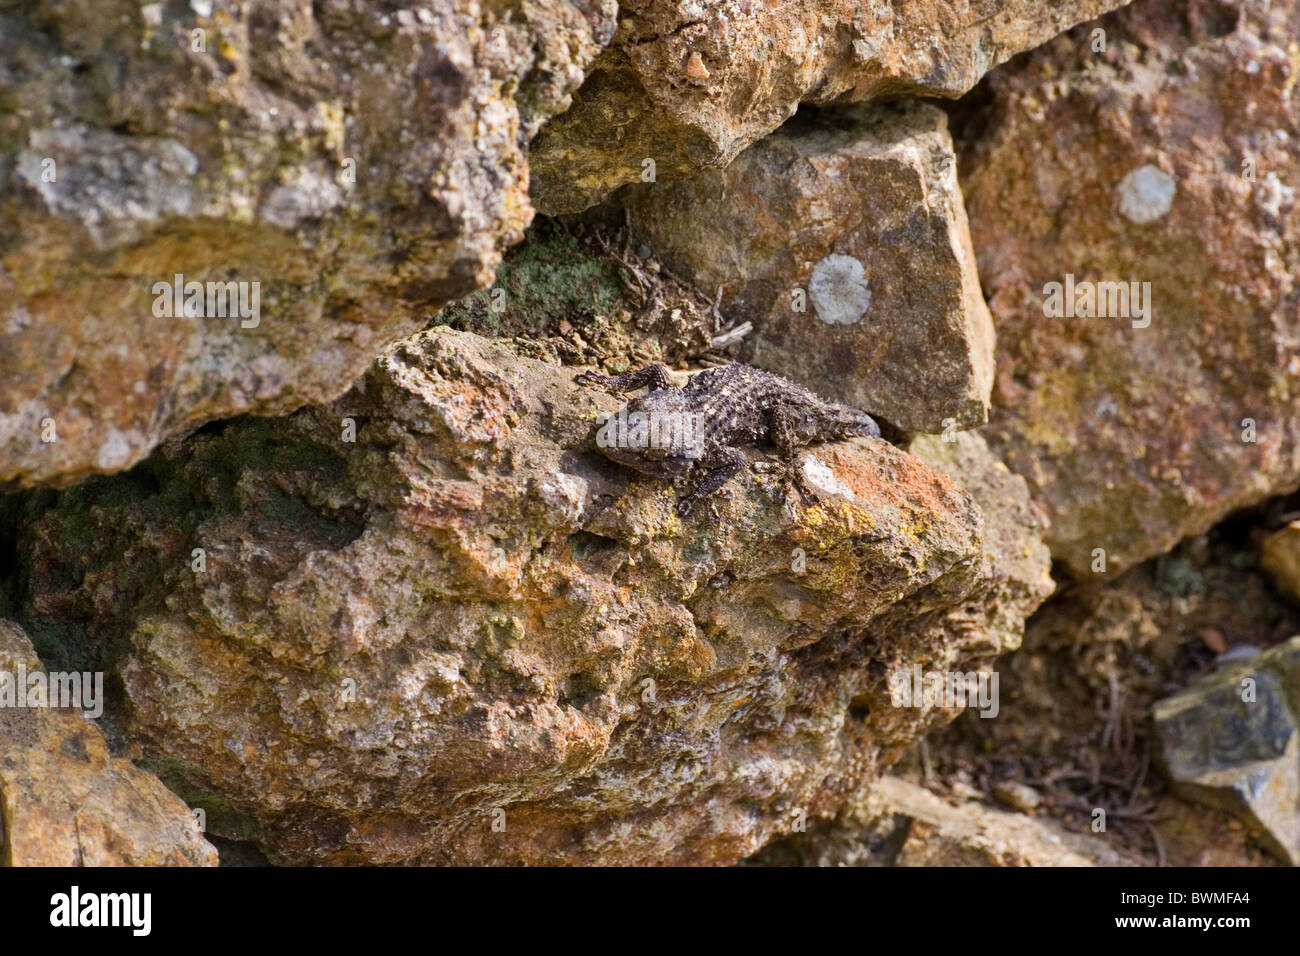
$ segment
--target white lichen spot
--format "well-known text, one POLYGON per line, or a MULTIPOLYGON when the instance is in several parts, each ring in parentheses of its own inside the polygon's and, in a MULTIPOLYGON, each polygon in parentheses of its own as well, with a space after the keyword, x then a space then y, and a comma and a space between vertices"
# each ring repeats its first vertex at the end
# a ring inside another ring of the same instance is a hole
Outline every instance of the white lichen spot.
POLYGON ((1155 221, 1169 212, 1176 189, 1176 183, 1172 176, 1155 166, 1147 164, 1127 174, 1117 187, 1121 213, 1133 223, 1143 224, 1155 221))
POLYGON ((1287 186, 1281 181, 1275 172, 1269 172, 1263 179, 1257 192, 1259 204, 1266 211, 1275 218, 1280 216, 1284 207, 1289 207, 1294 204, 1296 196, 1295 189, 1287 186))
POLYGON ((871 305, 872 296, 862 263, 854 257, 831 253, 816 264, 809 280, 808 293, 818 319, 828 324, 839 325, 851 325, 859 322, 871 305))
POLYGON ((807 485, 814 490, 829 495, 848 497, 854 497, 853 490, 839 480, 831 469, 823 462, 811 454, 805 454, 800 465, 803 478, 807 485))
POLYGON ((35 191, 53 215, 83 225, 99 244, 124 243, 146 231, 150 223, 172 216, 186 216, 191 212, 196 188, 194 181, 199 165, 197 157, 177 141, 163 138, 134 137, 76 126, 33 130, 29 135, 28 147, 18 152, 15 176, 35 191), (56 160, 57 182, 42 175, 46 158, 56 160))

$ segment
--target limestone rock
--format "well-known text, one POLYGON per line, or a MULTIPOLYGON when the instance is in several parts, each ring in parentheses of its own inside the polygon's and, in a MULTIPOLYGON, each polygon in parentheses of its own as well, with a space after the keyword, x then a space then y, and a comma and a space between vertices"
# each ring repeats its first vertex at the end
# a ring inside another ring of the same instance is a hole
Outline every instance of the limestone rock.
POLYGON ((972 802, 952 804, 916 784, 887 774, 875 783, 869 795, 856 799, 834 820, 765 849, 753 862, 785 865, 852 866, 1135 866, 1140 864, 1109 846, 1103 838, 1072 833, 1049 820, 1037 819, 972 802))
MULTIPOLYGON (((217 865, 217 851, 204 840, 190 809, 155 777, 123 759, 110 756, 103 733, 76 710, 43 706, 9 706, 0 706, 0 866, 98 866, 217 865)), ((44 670, 24 632, 14 624, 0 619, 0 672, 8 676, 7 686, 16 692, 19 674, 28 677, 44 670)), ((30 704, 24 679, 23 704, 30 704)))
POLYGON ((861 408, 909 431, 936 432, 985 424, 993 378, 993 330, 980 289, 945 114, 933 105, 913 103, 900 106, 863 106, 803 114, 740 155, 730 166, 679 182, 631 187, 625 194, 629 225, 669 266, 708 293, 721 288, 723 314, 737 322, 754 322, 742 355, 753 364, 787 376, 837 400, 861 408))
POLYGON ((62 484, 132 466, 164 438, 209 420, 242 412, 278 413, 338 396, 390 342, 416 329, 428 312, 489 282, 503 247, 518 240, 529 221, 526 146, 543 119, 562 108, 614 27, 614 0, 513 0, 488 6, 475 0, 432 0, 418 9, 390 10, 358 0, 214 2, 170 5, 119 0, 90 3, 48 1, 0 10, 0 488, 39 483, 62 484), (201 290, 187 303, 185 283, 201 290))
POLYGON ((997 0, 957 5, 941 0, 862 4, 852 0, 691 0, 685 3, 633 0, 620 4, 618 33, 574 98, 573 107, 547 124, 533 150, 533 197, 538 209, 550 215, 588 208, 620 185, 642 180, 652 159, 657 182, 675 179, 712 167, 721 167, 794 114, 801 102, 823 104, 902 94, 956 97, 970 89, 988 69, 1081 21, 1121 5, 1127 0, 997 0))
POLYGON ((592 446, 593 416, 619 404, 598 389, 574 387, 572 371, 524 358, 474 335, 437 330, 403 341, 333 406, 306 408, 283 420, 241 419, 170 444, 131 473, 29 497, 23 517, 19 617, 69 654, 93 649, 120 674, 127 697, 115 710, 148 765, 207 814, 211 832, 258 841, 276 860, 342 863, 735 863, 802 820, 830 814, 930 726, 956 716, 953 708, 892 706, 890 675, 918 666, 974 670, 1019 641, 1023 618, 1038 601, 1003 597, 1006 583, 990 570, 981 509, 952 479, 878 439, 809 448, 802 462, 825 473, 820 503, 804 505, 771 473, 744 473, 688 522, 674 515, 675 490, 606 462, 592 446), (71 648, 60 640, 61 622, 86 620, 90 636, 71 648))
POLYGON ((983 285, 997 328, 997 375, 989 442, 1028 483, 1051 519, 1051 551, 1076 576, 1119 571, 1205 530, 1230 512, 1300 485, 1300 315, 1296 304, 1300 266, 1300 103, 1295 92, 1300 3, 1290 0, 1262 4, 1193 1, 1185 4, 1137 4, 1102 20, 1107 50, 1093 53, 1086 30, 1069 33, 989 77, 988 104, 967 119, 962 182, 983 285))
POLYGON ((1248 660, 1230 663, 1221 670, 1155 705, 1153 715, 1160 745, 1160 765, 1180 795, 1221 808, 1239 816, 1260 833, 1263 844, 1288 863, 1300 866, 1300 636, 1248 660))

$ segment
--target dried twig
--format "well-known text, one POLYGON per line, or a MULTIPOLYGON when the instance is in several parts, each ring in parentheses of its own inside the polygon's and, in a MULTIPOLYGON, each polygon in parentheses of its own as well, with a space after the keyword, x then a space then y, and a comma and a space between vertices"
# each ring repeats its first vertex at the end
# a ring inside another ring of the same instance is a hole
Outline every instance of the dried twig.
POLYGON ((732 328, 713 337, 711 341, 711 349, 723 349, 739 341, 753 329, 752 323, 747 321, 741 325, 732 328))
POLYGON ((1145 781, 1148 771, 1150 762, 1151 748, 1149 740, 1147 745, 1144 749, 1143 754, 1143 759, 1138 774, 1134 783, 1128 800, 1126 806, 1132 808, 1135 804, 1139 795, 1142 786, 1145 781))
POLYGON ((1163 867, 1167 866, 1167 860, 1164 848, 1157 828, 1153 822, 1146 821, 1145 825, 1148 829, 1155 845, 1157 856, 1157 867, 1163 867))

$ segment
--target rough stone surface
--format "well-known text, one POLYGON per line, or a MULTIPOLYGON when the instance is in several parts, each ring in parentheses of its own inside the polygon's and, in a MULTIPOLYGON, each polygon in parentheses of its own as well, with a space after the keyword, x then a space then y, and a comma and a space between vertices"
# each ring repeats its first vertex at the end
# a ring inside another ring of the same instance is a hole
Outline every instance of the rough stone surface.
MULTIPOLYGON (((982 613, 988 616, 999 633, 1011 635, 1022 629, 1022 609, 1037 607, 1052 594, 1056 586, 1050 574, 1051 558, 1043 539, 1048 528, 1044 512, 1032 501, 1023 478, 1012 473, 989 448, 980 432, 962 432, 943 437, 924 435, 914 437, 907 447, 908 452, 938 471, 950 476, 960 487, 969 492, 982 511, 985 521, 984 544, 987 566, 993 582, 982 613)), ((1010 651, 1019 647, 1004 642, 1003 648, 1010 651)))
POLYGON ((1099 838, 1067 831, 1054 822, 1030 818, 975 802, 950 803, 918 785, 886 774, 873 785, 870 794, 849 804, 835 819, 768 847, 752 862, 779 865, 856 866, 1132 866, 1140 865, 1099 838))
POLYGON ((964 125, 963 184, 982 281, 997 328, 997 373, 989 443, 1026 479, 1051 518, 1051 550, 1075 576, 1090 576, 1100 548, 1111 574, 1203 531, 1233 510, 1300 485, 1300 204, 1300 105, 1296 92, 1300 3, 1281 0, 1268 5, 1194 1, 1183 4, 1136 4, 1099 22, 1107 32, 1107 52, 1092 53, 1085 29, 1069 33, 989 77, 988 103, 964 125), (1107 305, 1104 319, 1046 315, 1049 283, 1150 282, 1149 326, 1107 305))
POLYGON ((655 0, 633 0, 620 4, 618 32, 565 113, 549 123, 535 145, 533 198, 539 209, 549 214, 578 211, 597 202, 619 185, 642 180, 644 159, 654 159, 658 182, 727 164, 742 150, 778 127, 804 102, 820 104, 906 93, 950 97, 967 92, 989 68, 1081 21, 1121 5, 1125 0, 987 0, 958 4, 937 0, 864 4, 851 0, 691 0, 679 4, 655 0))
POLYGON ((746 151, 724 170, 706 172, 683 182, 637 186, 625 191, 629 227, 674 270, 708 293, 721 288, 723 314, 734 322, 754 322, 741 354, 757 366, 786 375, 838 401, 859 407, 906 430, 927 432, 985 424, 993 378, 993 329, 980 289, 945 114, 933 105, 913 103, 900 106, 868 105, 803 114, 746 151))
MULTIPOLYGON (((152 775, 110 755, 101 730, 77 711, 60 708, 0 706, 0 866, 100 866, 217 865, 217 851, 205 841, 189 808, 152 775)), ((0 619, 0 672, 29 675, 43 668, 24 632, 15 624, 0 619)))
POLYGON ((1219 672, 1162 701, 1152 710, 1160 746, 1160 765, 1180 795, 1233 812, 1260 833, 1262 843, 1288 863, 1300 866, 1300 636, 1248 660, 1229 663, 1219 672))
POLYGON ((805 506, 774 474, 744 473, 688 523, 674 516, 675 490, 604 461, 592 446, 595 413, 614 411, 619 399, 572 385, 572 371, 526 359, 470 334, 436 331, 404 341, 336 403, 278 420, 243 419, 172 444, 129 474, 27 496, 21 535, 19 616, 53 655, 98 653, 120 674, 128 699, 109 705, 146 763, 208 815, 211 832, 258 841, 275 859, 302 862, 730 863, 747 856, 800 819, 829 815, 929 726, 952 718, 954 709, 893 707, 887 682, 902 667, 973 671, 1018 642, 1042 570, 1015 589, 991 569, 981 509, 953 480, 879 439, 861 439, 809 450, 831 475, 818 504, 805 506), (85 619, 90 639, 69 644, 63 628, 85 619))
POLYGON ((92 3, 50 1, 0 10, 0 485, 60 484, 129 467, 164 438, 204 421, 245 411, 278 413, 338 396, 390 342, 416 329, 428 312, 489 282, 503 246, 518 241, 531 217, 525 146, 544 118, 565 107, 587 64, 614 31, 614 0, 522 0, 486 5, 473 0, 434 0, 418 9, 392 10, 357 0, 262 0, 164 5, 115 0, 92 3), (162 309, 153 287, 180 274, 185 282, 243 282, 247 313, 235 318, 216 297, 182 316, 162 309))

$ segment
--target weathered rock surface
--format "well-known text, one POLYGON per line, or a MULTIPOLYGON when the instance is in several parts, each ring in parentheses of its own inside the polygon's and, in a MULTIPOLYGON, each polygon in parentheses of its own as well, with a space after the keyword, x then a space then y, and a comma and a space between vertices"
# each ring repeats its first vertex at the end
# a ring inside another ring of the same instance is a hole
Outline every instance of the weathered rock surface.
MULTIPOLYGON (((123 759, 110 756, 103 734, 77 710, 44 706, 12 706, 0 706, 0 865, 32 866, 217 865, 217 851, 204 840, 190 809, 155 777, 123 759)), ((9 675, 8 686, 16 691, 19 674, 29 676, 44 670, 24 632, 11 622, 0 620, 0 672, 9 675)), ((23 680, 24 704, 28 684, 23 680)))
POLYGON ((1155 705, 1153 714, 1159 740, 1161 766, 1180 795, 1233 812, 1259 833, 1262 843, 1288 863, 1300 866, 1300 636, 1252 658, 1229 664, 1221 670, 1155 705))
POLYGON ((1037 819, 972 802, 950 803, 918 785, 886 774, 873 785, 869 794, 854 801, 834 819, 766 848, 753 862, 780 865, 857 866, 1135 866, 1140 864, 1108 845, 1103 838, 1071 833, 1050 820, 1037 819))
POLYGON ((816 506, 784 499, 776 475, 744 474, 689 523, 674 516, 675 490, 620 470, 591 450, 592 415, 618 406, 608 394, 572 386, 572 371, 525 359, 470 334, 435 331, 402 342, 338 402, 278 420, 242 419, 171 444, 132 473, 29 497, 21 535, 19 615, 54 653, 98 653, 117 668, 128 696, 113 711, 150 765, 195 806, 206 808, 211 832, 255 840, 280 861, 734 863, 804 818, 829 815, 930 725, 954 717, 954 709, 893 707, 889 675, 912 667, 975 670, 1018 641, 1044 568, 1014 589, 992 571, 980 508, 953 480, 878 439, 815 447, 803 456, 804 472, 823 490, 816 506), (70 645, 61 628, 84 619, 91 638, 70 645))
POLYGON ((1031 499, 1024 479, 1010 471, 989 448, 980 432, 961 432, 944 437, 925 435, 913 437, 906 450, 938 472, 948 475, 976 501, 984 517, 984 546, 987 566, 992 583, 982 612, 1002 637, 1001 645, 1004 650, 1015 650, 1020 643, 1010 644, 1009 636, 1023 631, 1023 609, 1038 607, 1056 588, 1050 573, 1051 557, 1043 540, 1048 524, 1044 513, 1031 499))
POLYGON ((708 293, 721 289, 723 314, 735 322, 753 321, 742 355, 754 365, 791 377, 826 395, 879 416, 904 429, 931 433, 985 424, 993 378, 993 329, 980 289, 945 114, 927 103, 863 106, 803 114, 740 155, 727 169, 706 172, 685 181, 632 187, 625 194, 629 225, 670 267, 708 293))
POLYGON ((415 330, 430 311, 487 283, 505 245, 517 241, 531 217, 525 147, 543 119, 565 107, 587 64, 614 31, 614 0, 524 0, 488 5, 472 0, 435 0, 417 9, 391 11, 357 0, 305 4, 284 0, 169 5, 105 0, 94 4, 43 2, 0 10, 0 487, 69 481, 124 469, 145 456, 160 440, 201 422, 242 412, 277 413, 338 396, 390 342, 415 330), (180 282, 241 284, 243 313, 206 287, 188 312, 153 287, 180 282))
POLYGON ((992 67, 1075 24, 1123 4, 1127 0, 992 0, 956 5, 938 0, 865 5, 849 0, 693 0, 683 3, 636 0, 620 4, 618 33, 596 62, 569 110, 549 122, 533 147, 533 200, 547 214, 578 211, 597 202, 620 185, 642 180, 645 159, 653 160, 658 182, 729 164, 736 155, 792 116, 801 102, 819 104, 907 93, 948 97, 964 94, 992 67))
POLYGON ((1300 104, 1295 93, 1300 4, 1285 0, 1268 5, 1194 1, 1186 4, 1137 4, 1105 19, 1107 52, 1095 53, 1083 29, 1062 37, 989 77, 990 104, 967 121, 962 180, 981 277, 997 327, 997 375, 989 443, 1024 477, 1052 520, 1049 545, 1072 573, 1089 576, 1101 548, 1109 574, 1167 550, 1181 538, 1202 532, 1228 512, 1300 485, 1300 312, 1297 301, 1300 266, 1300 104), (1102 317, 1067 317, 1050 303, 1048 283, 1074 284, 1078 316, 1094 283, 1148 283, 1147 316, 1107 293, 1102 317))

